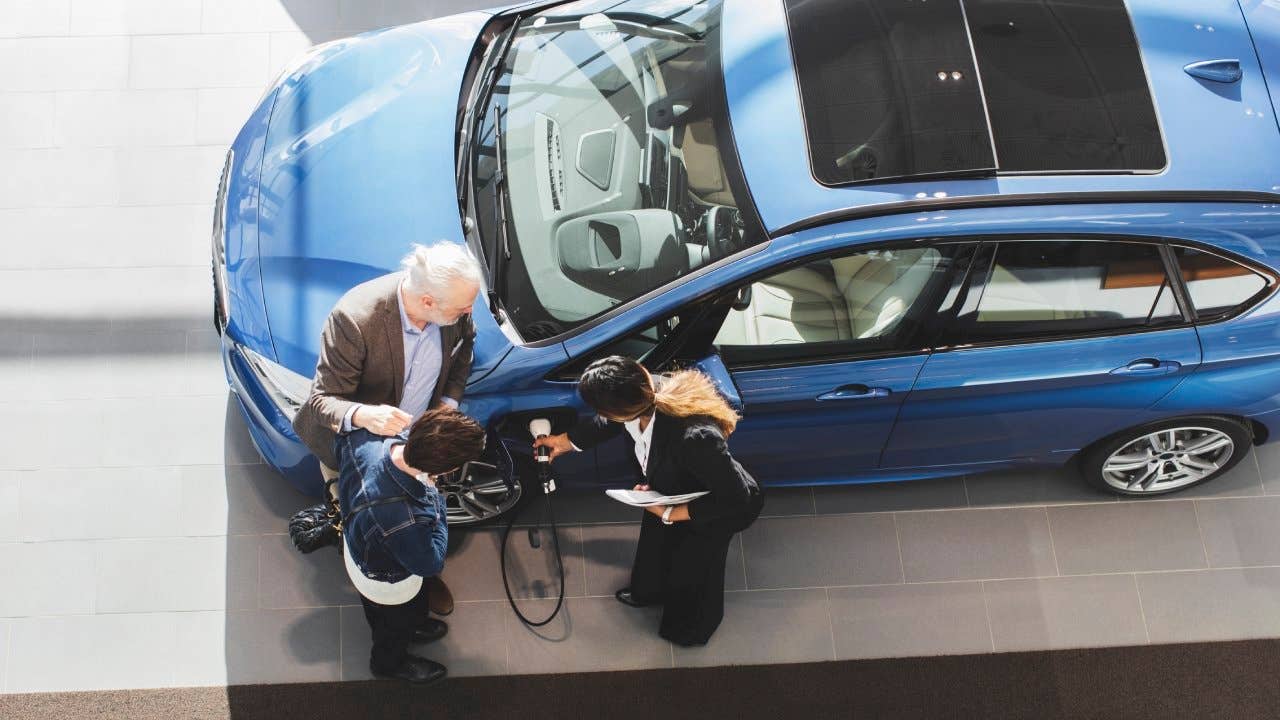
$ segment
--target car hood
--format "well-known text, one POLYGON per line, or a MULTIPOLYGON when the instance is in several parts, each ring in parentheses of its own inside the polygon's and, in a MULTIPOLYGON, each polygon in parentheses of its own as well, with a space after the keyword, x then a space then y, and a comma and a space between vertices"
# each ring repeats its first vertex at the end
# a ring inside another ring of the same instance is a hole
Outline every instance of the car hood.
MULTIPOLYGON (((464 242, 455 179, 457 109, 465 71, 479 33, 492 14, 476 12, 393 28, 335 42, 317 49, 281 79, 266 138, 259 204, 259 247, 264 305, 277 361, 307 376, 315 369, 322 325, 337 300, 353 285, 393 270, 413 243, 464 242)), ((476 377, 495 366, 510 346, 481 302, 477 303, 476 377)))

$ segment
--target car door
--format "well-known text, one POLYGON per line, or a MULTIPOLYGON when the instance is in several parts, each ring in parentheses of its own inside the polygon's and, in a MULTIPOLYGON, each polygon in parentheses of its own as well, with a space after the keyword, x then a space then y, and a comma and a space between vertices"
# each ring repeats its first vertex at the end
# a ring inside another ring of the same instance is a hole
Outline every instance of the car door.
POLYGON ((760 479, 770 483, 835 483, 875 469, 900 407, 928 356, 927 338, 955 300, 975 245, 968 242, 937 242, 864 249, 819 257, 778 270, 749 284, 719 330, 714 341, 742 403, 742 420, 729 442, 734 455, 760 479))
POLYGON ((1137 239, 1095 238, 1036 238, 983 243, 958 313, 942 343, 928 359, 899 416, 883 458, 883 468, 996 465, 1029 460, 1063 460, 1094 441, 1138 422, 1143 410, 1160 400, 1198 367, 1202 356, 1196 332, 1170 281, 1171 258, 1162 243, 1137 239))

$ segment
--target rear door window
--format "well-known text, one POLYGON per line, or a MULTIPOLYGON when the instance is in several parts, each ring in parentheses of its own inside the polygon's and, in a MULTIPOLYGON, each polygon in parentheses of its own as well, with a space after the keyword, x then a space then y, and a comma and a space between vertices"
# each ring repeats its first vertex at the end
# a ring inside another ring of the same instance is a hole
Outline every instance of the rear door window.
POLYGON ((960 320, 961 342, 974 343, 997 341, 1046 339, 1161 327, 1180 323, 1183 319, 1157 245, 1118 241, 1050 240, 1000 242, 985 280, 978 289, 976 308, 960 320))

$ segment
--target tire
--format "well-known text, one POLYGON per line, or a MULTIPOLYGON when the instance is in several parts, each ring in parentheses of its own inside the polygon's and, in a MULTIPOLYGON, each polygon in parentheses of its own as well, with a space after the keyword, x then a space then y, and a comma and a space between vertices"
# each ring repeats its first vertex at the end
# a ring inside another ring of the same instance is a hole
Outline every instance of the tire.
POLYGON ((1101 490, 1124 496, 1149 496, 1166 494, 1208 482, 1226 473, 1249 453, 1253 438, 1248 428, 1237 420, 1216 416, 1173 419, 1134 428, 1102 440, 1080 454, 1080 470, 1086 482, 1101 490))

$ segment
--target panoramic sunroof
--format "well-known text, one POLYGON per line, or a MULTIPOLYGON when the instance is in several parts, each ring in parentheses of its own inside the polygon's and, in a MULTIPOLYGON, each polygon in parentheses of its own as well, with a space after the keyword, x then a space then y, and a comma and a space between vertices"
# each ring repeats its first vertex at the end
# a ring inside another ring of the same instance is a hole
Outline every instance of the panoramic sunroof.
POLYGON ((1165 155, 1153 104, 1132 27, 1122 0, 784 0, 800 87, 813 173, 820 183, 831 185, 937 175, 992 174, 998 172, 1156 172, 1165 166, 1165 155))

